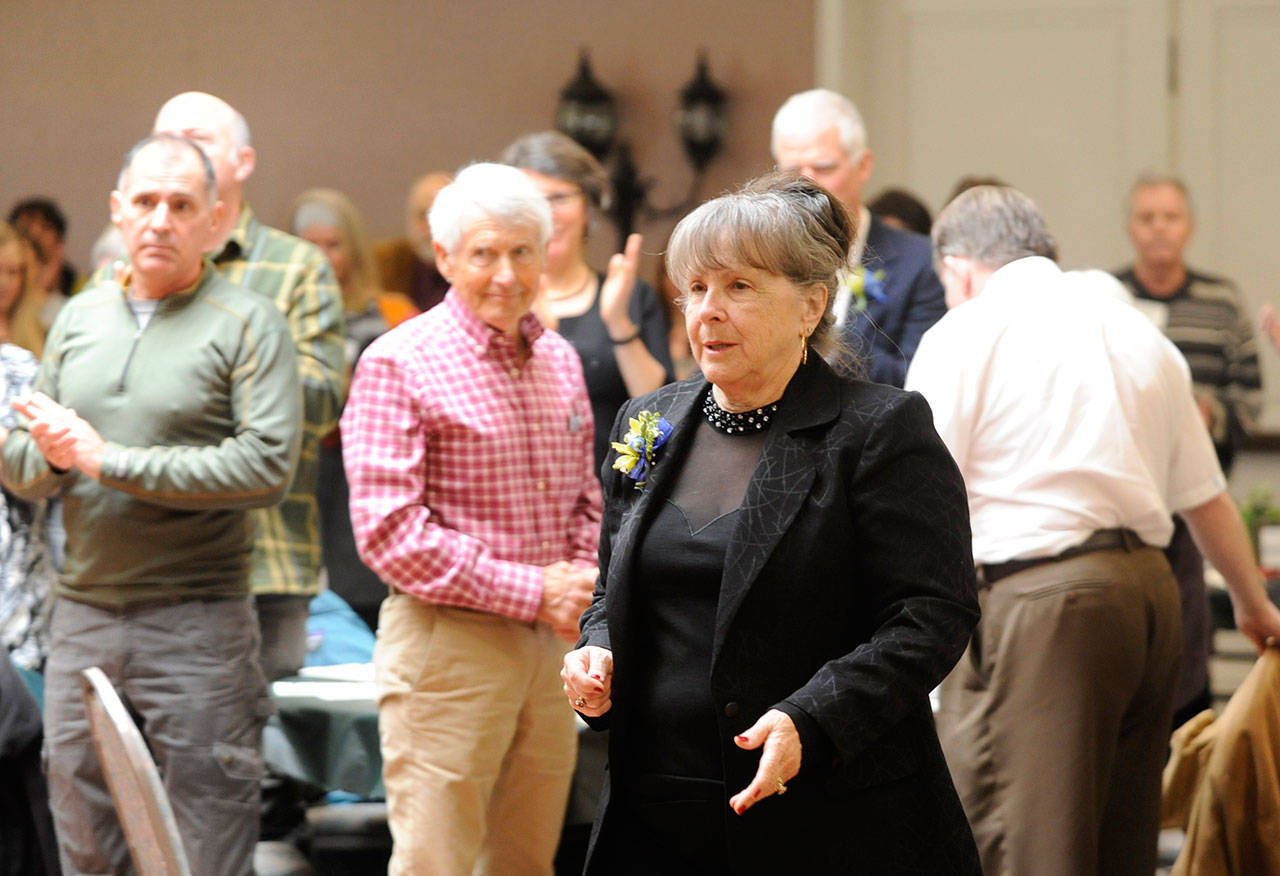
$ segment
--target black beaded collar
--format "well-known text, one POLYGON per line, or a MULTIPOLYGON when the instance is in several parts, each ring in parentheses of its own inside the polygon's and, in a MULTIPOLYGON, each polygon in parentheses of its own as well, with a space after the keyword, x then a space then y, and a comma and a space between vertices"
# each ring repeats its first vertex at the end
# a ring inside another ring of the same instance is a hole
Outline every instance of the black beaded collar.
POLYGON ((751 434, 767 430, 772 423, 773 415, 778 411, 778 403, 774 403, 751 410, 740 412, 732 412, 722 409, 715 400, 713 392, 708 390, 702 409, 703 414, 709 425, 719 432, 729 435, 751 434))

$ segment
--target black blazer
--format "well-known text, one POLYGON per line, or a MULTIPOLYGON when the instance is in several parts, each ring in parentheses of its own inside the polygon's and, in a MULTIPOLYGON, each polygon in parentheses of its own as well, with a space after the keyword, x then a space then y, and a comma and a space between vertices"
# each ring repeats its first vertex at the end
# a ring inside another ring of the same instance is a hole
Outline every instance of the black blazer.
POLYGON ((868 295, 866 311, 848 324, 851 328, 845 338, 852 350, 866 361, 868 380, 902 388, 908 367, 924 333, 946 313, 944 290, 933 268, 929 237, 889 226, 873 213, 861 262, 868 271, 882 276, 883 288, 879 295, 868 295))
MULTIPOLYGON (((933 428, 930 411, 920 395, 870 383, 843 381, 815 356, 790 382, 764 446, 731 538, 716 616, 710 681, 721 733, 729 866, 733 873, 980 873, 977 851, 937 742, 928 695, 961 656, 978 616, 966 496, 960 473, 933 428), (765 798, 740 818, 728 808, 728 796, 747 786, 755 772, 760 752, 741 752, 731 740, 778 704, 803 713, 804 764, 786 796, 765 798)), ((628 743, 628 705, 633 558, 638 538, 676 481, 696 427, 707 382, 699 375, 627 403, 613 427, 616 438, 639 410, 657 410, 674 425, 670 440, 657 453, 644 492, 615 470, 602 469, 605 497, 599 580, 592 604, 583 615, 581 643, 611 648, 614 656, 613 708, 592 725, 611 728, 611 763, 628 743)), ((603 872, 597 845, 610 841, 610 784, 627 782, 625 774, 607 775, 586 872, 603 872)))

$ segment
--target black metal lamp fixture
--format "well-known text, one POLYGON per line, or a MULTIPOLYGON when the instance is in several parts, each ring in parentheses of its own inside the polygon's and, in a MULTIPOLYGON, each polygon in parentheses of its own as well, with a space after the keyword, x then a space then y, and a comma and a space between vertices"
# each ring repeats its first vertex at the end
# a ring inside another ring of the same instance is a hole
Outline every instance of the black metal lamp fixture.
MULTIPOLYGON (((610 179, 613 196, 607 212, 619 231, 619 250, 624 247, 627 236, 634 230, 637 214, 643 211, 647 218, 661 218, 680 214, 691 208, 705 167, 722 150, 726 128, 725 117, 726 93, 710 78, 705 52, 700 52, 694 77, 680 90, 679 107, 675 115, 677 132, 694 173, 688 194, 680 202, 667 207, 656 207, 648 203, 648 192, 655 182, 651 179, 642 179, 632 159, 629 142, 620 141, 611 165, 610 179)), ((603 161, 611 150, 619 126, 613 96, 593 77, 585 48, 581 54, 576 77, 562 90, 556 116, 556 127, 603 161)))
POLYGON ((556 118, 556 128, 588 150, 596 159, 602 161, 609 151, 616 135, 618 124, 614 99, 611 94, 600 85, 591 71, 587 51, 582 49, 580 56, 577 75, 561 92, 556 118))
POLYGON ((677 124, 685 151, 696 172, 700 174, 709 162, 722 149, 725 130, 724 108, 726 100, 725 92, 711 80, 707 65, 705 51, 699 53, 695 77, 681 90, 680 107, 677 117, 677 124))

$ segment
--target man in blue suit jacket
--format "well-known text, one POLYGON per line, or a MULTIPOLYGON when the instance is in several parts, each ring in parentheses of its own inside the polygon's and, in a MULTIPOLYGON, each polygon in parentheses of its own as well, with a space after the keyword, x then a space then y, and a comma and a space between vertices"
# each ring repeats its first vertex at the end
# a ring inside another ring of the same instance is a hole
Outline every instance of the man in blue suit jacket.
POLYGON ((859 235, 849 256, 856 267, 844 277, 834 303, 837 322, 845 328, 843 339, 864 365, 869 380, 901 387, 909 364, 924 332, 946 312, 943 289, 933 269, 930 242, 925 236, 893 228, 870 214, 862 202, 862 192, 874 165, 860 113, 849 100, 830 90, 816 89, 791 96, 773 117, 772 150, 778 169, 799 172, 830 190, 859 218, 859 235))

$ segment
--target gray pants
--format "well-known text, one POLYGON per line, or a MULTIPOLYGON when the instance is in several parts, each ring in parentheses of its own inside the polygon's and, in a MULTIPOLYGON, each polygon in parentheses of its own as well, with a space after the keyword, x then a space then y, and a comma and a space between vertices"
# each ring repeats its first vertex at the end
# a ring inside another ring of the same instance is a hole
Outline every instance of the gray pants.
POLYGON ((306 630, 311 596, 305 595, 261 594, 255 597, 255 602, 261 639, 260 664, 263 672, 270 683, 296 674, 305 661, 307 651, 306 630))
POLYGON ((65 599, 58 600, 53 619, 51 653, 46 672, 45 738, 50 795, 64 873, 87 874, 132 872, 127 845, 100 769, 83 706, 80 670, 99 665, 134 713, 159 769, 194 874, 251 874, 253 850, 258 836, 259 781, 262 775, 261 728, 272 706, 258 663, 259 632, 253 606, 248 598, 157 603, 120 610, 107 610, 65 599))

